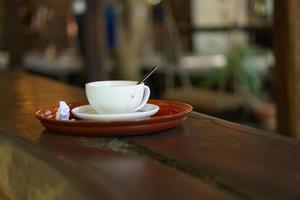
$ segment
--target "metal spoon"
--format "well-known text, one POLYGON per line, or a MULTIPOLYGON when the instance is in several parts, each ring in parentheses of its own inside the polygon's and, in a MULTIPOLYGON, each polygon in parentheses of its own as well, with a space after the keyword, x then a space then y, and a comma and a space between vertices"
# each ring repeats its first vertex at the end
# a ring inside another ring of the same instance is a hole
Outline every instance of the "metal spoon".
POLYGON ((142 83, 151 75, 153 74, 151 73, 155 73, 154 72, 158 67, 158 65, 154 66, 151 70, 147 72, 147 75, 146 73, 142 80, 141 80, 136 84, 141 84, 142 83))

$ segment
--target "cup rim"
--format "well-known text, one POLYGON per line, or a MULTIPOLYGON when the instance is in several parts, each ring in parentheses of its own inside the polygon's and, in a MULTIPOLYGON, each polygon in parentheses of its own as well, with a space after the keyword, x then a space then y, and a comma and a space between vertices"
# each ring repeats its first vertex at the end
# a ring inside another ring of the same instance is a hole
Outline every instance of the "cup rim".
POLYGON ((134 84, 122 85, 113 86, 114 88, 123 87, 131 87, 135 86, 144 85, 144 83, 137 84, 138 81, 124 80, 106 80, 104 81, 95 81, 86 83, 85 86, 88 87, 86 86, 93 87, 111 87, 111 85, 104 85, 104 83, 114 82, 114 83, 118 82, 123 83, 132 83, 134 84))

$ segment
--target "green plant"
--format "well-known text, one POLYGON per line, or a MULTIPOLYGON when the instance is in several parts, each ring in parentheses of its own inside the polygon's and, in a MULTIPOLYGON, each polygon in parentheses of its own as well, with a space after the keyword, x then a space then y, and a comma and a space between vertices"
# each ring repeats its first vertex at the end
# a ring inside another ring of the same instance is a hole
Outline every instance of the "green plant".
POLYGON ((263 53, 263 50, 257 47, 253 46, 235 46, 228 54, 226 57, 227 59, 227 63, 224 68, 215 71, 201 83, 201 86, 208 87, 216 87, 216 86, 220 89, 225 90, 225 88, 229 88, 235 93, 251 95, 257 95, 261 90, 261 85, 262 87, 261 81, 255 69, 251 62, 251 60, 255 55, 259 53, 263 53))

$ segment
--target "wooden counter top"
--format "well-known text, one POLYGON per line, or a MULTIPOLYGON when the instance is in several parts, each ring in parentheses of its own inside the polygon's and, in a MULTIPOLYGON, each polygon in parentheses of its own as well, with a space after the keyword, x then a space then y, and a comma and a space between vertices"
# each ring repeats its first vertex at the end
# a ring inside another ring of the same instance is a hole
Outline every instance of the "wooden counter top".
POLYGON ((59 100, 71 101, 85 100, 84 90, 60 83, 41 77, 35 76, 19 71, 0 71, 0 197, 11 199, 300 199, 300 185, 300 143, 295 140, 275 134, 261 131, 193 112, 182 126, 170 130, 146 135, 126 137, 80 137, 63 135, 46 130, 35 117, 35 111, 40 108, 57 104, 59 100))

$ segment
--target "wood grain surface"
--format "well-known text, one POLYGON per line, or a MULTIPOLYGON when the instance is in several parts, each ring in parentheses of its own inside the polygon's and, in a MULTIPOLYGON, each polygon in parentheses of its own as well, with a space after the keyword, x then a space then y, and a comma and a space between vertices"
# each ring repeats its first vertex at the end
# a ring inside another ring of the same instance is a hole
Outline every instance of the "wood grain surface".
POLYGON ((300 162, 297 157, 300 153, 300 142, 272 133, 264 132, 193 112, 182 126, 166 131, 141 136, 121 137, 89 137, 69 136, 45 130, 34 114, 37 109, 57 104, 59 100, 72 101, 85 100, 84 90, 69 86, 44 78, 35 76, 19 71, 0 71, 0 154, 1 158, 0 167, 0 187, 7 198, 16 199, 23 197, 30 199, 63 199, 72 196, 76 199, 226 199, 299 199, 300 191, 297 186, 300 182, 300 162))

